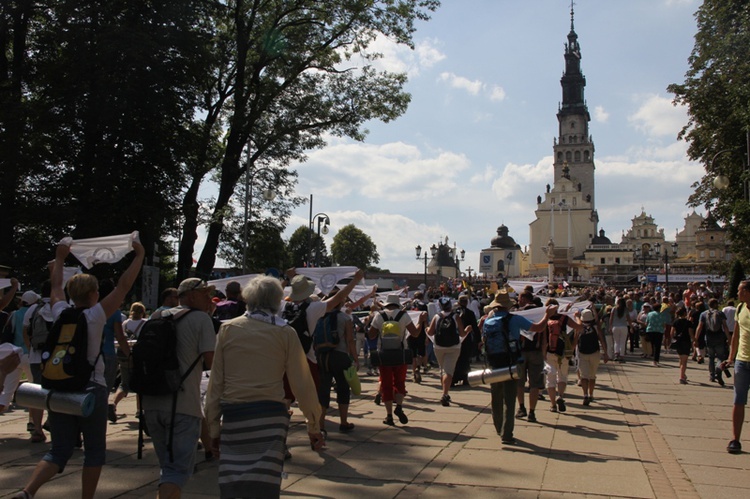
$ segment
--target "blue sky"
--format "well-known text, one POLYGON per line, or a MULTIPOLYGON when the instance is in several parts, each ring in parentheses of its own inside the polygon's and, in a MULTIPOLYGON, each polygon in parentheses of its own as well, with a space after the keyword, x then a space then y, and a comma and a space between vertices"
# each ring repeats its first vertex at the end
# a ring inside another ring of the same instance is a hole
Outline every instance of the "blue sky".
MULTIPOLYGON (((467 254, 463 267, 478 268, 478 258, 502 223, 509 227, 511 236, 523 246, 529 243, 529 224, 535 219, 536 198, 552 180, 552 145, 558 133, 556 114, 561 97, 560 77, 564 68, 563 50, 570 27, 569 0, 446 0, 430 21, 418 24, 414 52, 381 39, 376 47, 385 54, 382 67, 408 72, 412 102, 406 114, 390 124, 371 123, 364 143, 332 138, 327 148, 309 153, 309 160, 295 167, 299 173, 298 195, 314 195, 313 213, 324 212, 330 216, 329 247, 338 229, 351 222, 374 240, 381 257, 379 266, 397 272, 423 272, 423 262, 415 259, 414 246, 427 247, 446 236, 467 254)), ((666 86, 683 81, 696 30, 694 15, 700 0, 576 0, 575 25, 582 51, 582 69, 587 79, 585 94, 591 116, 590 130, 595 145, 596 183, 600 227, 615 244, 643 207, 672 240, 690 209, 685 205, 692 183, 700 178, 703 166, 687 161, 686 144, 675 139, 686 118, 685 110, 673 107, 666 86)), ((309 221, 309 205, 294 211, 286 236, 309 221)))

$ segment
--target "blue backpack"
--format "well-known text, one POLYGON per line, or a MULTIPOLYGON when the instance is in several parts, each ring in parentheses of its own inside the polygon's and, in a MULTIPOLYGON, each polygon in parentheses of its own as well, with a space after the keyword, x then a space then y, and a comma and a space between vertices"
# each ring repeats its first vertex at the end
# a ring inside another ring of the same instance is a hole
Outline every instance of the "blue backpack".
POLYGON ((320 354, 333 351, 340 341, 340 337, 337 329, 338 323, 338 309, 327 313, 317 321, 313 334, 313 346, 316 353, 320 354))
POLYGON ((519 352, 519 341, 510 337, 510 327, 511 314, 508 313, 503 316, 496 315, 485 320, 482 333, 485 345, 485 351, 488 355, 509 353, 516 354, 519 352))

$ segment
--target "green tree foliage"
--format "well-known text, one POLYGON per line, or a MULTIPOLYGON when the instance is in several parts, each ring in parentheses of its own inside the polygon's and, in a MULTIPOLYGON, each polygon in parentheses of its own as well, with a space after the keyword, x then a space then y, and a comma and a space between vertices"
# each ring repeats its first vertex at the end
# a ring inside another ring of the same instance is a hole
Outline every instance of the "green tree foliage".
POLYGON ((291 265, 295 267, 305 267, 309 261, 311 266, 316 266, 316 259, 319 267, 331 266, 331 262, 324 239, 316 233, 312 231, 306 226, 299 226, 290 237, 287 245, 287 249, 291 261, 291 265), (319 261, 317 259, 319 254, 319 261))
MULTIPOLYGON (((280 0, 261 2, 254 0, 229 1, 216 24, 221 54, 205 93, 208 112, 198 114, 216 118, 214 123, 206 123, 203 130, 224 126, 226 131, 218 164, 219 189, 212 211, 205 244, 196 268, 198 275, 206 275, 214 265, 216 252, 224 227, 225 210, 245 169, 273 166, 280 169, 305 158, 305 151, 325 145, 324 135, 345 136, 360 140, 365 136, 364 123, 373 119, 389 121, 404 113, 411 97, 403 90, 406 74, 375 70, 371 63, 380 55, 367 48, 379 36, 411 46, 415 23, 440 4, 437 0, 280 0)), ((183 204, 185 238, 180 246, 179 265, 181 274, 189 268, 195 241, 197 188, 208 169, 202 166, 195 169, 190 191, 183 204)))
POLYGON ((362 269, 369 269, 373 263, 379 263, 379 256, 376 245, 369 236, 352 224, 350 224, 341 228, 335 236, 331 248, 333 258, 336 263, 343 266, 355 266, 362 269))
MULTIPOLYGON (((372 63, 380 56, 369 46, 379 36, 410 47, 417 20, 424 20, 440 3, 436 0, 233 0, 219 2, 156 0, 41 2, 33 0, 0 1, 0 213, 0 264, 37 269, 42 276, 54 242, 67 233, 79 238, 138 231, 149 253, 156 243, 167 249, 169 236, 180 239, 177 262, 177 280, 189 274, 199 229, 207 229, 206 243, 197 265, 197 274, 207 277, 219 251, 236 261, 237 231, 244 232, 243 185, 247 170, 258 193, 266 184, 277 188, 277 200, 268 205, 249 199, 250 221, 273 219, 275 228, 283 230, 292 207, 303 201, 292 194, 297 178, 288 165, 305 159, 306 151, 323 146, 328 135, 363 140, 367 120, 392 120, 404 113, 411 97, 404 90, 406 74, 376 70, 372 63), (199 191, 212 181, 219 188, 212 200, 199 199, 199 191), (259 173, 267 169, 277 172, 269 177, 259 173)), ((313 247, 327 264, 326 246, 315 238, 313 247)))
MULTIPOLYGON (((283 270, 289 267, 290 263, 286 245, 281 235, 282 229, 271 219, 249 221, 248 226, 247 254, 245 263, 247 273, 262 273, 271 268, 283 270)), ((237 269, 242 269, 242 254, 244 243, 244 226, 240 225, 241 229, 237 231, 228 231, 229 239, 222 244, 219 256, 237 269)))
POLYGON ((707 173, 692 187, 696 190, 687 203, 692 206, 705 206, 729 231, 734 255, 747 265, 749 256, 745 250, 750 243, 750 204, 745 198, 743 184, 748 181, 746 149, 750 146, 747 134, 750 133, 750 60, 747 56, 750 51, 750 4, 743 0, 705 0, 696 13, 697 31, 684 83, 670 85, 667 89, 675 95, 674 103, 687 105, 689 120, 678 136, 689 143, 688 154, 691 159, 703 162, 707 173), (715 187, 713 181, 720 173, 730 178, 730 187, 722 191, 715 187))
POLYGON ((728 292, 730 298, 735 299, 739 296, 737 292, 739 284, 745 279, 745 275, 743 265, 739 260, 735 260, 731 268, 728 292))
POLYGON ((52 241, 67 233, 79 238, 124 233, 138 229, 147 252, 173 228, 183 187, 184 165, 193 154, 194 134, 190 127, 197 104, 199 83, 204 77, 206 46, 212 30, 205 22, 208 4, 198 0, 168 1, 56 2, 44 3, 14 0, 0 3, 0 42, 4 60, 0 63, 2 104, 11 104, 10 109, 0 104, 0 155, 3 159, 3 187, 14 191, 1 193, 3 217, 0 241, 0 255, 19 265, 42 268, 50 256, 52 241), (38 261, 38 265, 19 256, 19 248, 38 261), (12 82, 13 92, 6 92, 6 82, 12 82))

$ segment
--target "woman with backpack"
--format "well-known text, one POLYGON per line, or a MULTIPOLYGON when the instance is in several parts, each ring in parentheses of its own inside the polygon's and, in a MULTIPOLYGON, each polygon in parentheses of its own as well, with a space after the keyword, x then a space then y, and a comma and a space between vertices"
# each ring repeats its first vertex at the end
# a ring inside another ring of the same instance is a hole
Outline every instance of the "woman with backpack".
MULTIPOLYGON (((55 322, 62 321, 74 315, 85 317, 86 331, 86 360, 90 373, 81 389, 93 394, 95 398, 95 406, 90 416, 77 416, 49 411, 50 432, 52 441, 50 450, 37 465, 24 489, 11 497, 18 499, 31 499, 42 485, 63 471, 73 452, 79 433, 83 433, 84 453, 83 468, 81 478, 81 498, 89 499, 94 497, 106 455, 107 401, 106 383, 104 377, 104 361, 100 353, 104 325, 108 317, 116 311, 140 272, 145 253, 143 246, 137 241, 132 241, 135 256, 126 270, 120 277, 114 290, 99 302, 98 280, 92 274, 77 274, 71 277, 63 288, 63 263, 70 253, 70 243, 58 244, 51 276, 51 290, 50 301, 55 322), (76 309, 70 308, 66 299, 66 290, 76 309)), ((44 351, 43 356, 42 380, 45 384, 47 364, 54 364, 53 360, 47 363, 44 351)), ((54 341, 56 326, 52 327, 50 340, 54 341)), ((75 353, 69 350, 71 357, 75 353)))
POLYGON ((575 341, 578 349, 579 370, 581 381, 580 385, 583 391, 583 405, 588 406, 593 400, 593 394, 595 386, 596 374, 601 359, 600 346, 604 347, 603 357, 605 364, 609 359, 607 352, 605 338, 600 329, 595 318, 593 311, 589 309, 585 309, 581 314, 582 328, 576 331, 576 337, 575 341))
POLYGON ((449 406, 451 399, 449 393, 456 365, 461 352, 461 339, 471 331, 470 327, 465 330, 461 317, 453 311, 453 304, 450 296, 441 296, 438 301, 440 312, 433 317, 427 330, 427 336, 433 341, 435 354, 443 374, 441 379, 442 389, 442 396, 440 401, 443 406, 449 406))

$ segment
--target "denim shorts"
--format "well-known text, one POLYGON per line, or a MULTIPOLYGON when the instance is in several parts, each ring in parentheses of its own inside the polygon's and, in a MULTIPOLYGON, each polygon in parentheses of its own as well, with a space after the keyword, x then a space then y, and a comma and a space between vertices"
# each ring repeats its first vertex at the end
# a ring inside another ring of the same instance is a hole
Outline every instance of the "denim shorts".
POLYGON ((735 373, 734 388, 734 405, 747 405, 748 391, 750 388, 750 362, 746 361, 737 361, 736 359, 734 366, 735 373))
POLYGON ((147 410, 145 414, 146 422, 156 454, 160 464, 161 470, 160 484, 165 483, 175 484, 182 489, 192 475, 194 468, 196 450, 201 428, 201 418, 182 414, 175 414, 172 450, 173 458, 171 463, 168 449, 169 431, 171 419, 171 411, 147 410))
POLYGON ((74 451, 75 444, 79 434, 83 433, 84 451, 84 467, 100 467, 105 464, 106 452, 107 408, 107 401, 108 397, 106 387, 90 382, 86 389, 87 392, 92 392, 95 397, 94 409, 91 415, 87 417, 83 417, 49 411, 49 423, 52 443, 49 451, 42 460, 56 464, 62 472, 74 451))

